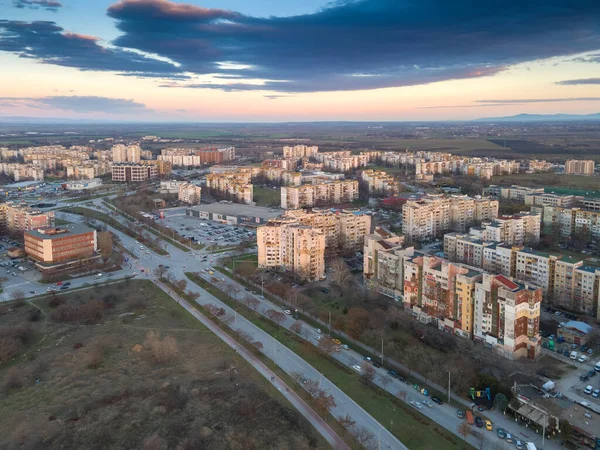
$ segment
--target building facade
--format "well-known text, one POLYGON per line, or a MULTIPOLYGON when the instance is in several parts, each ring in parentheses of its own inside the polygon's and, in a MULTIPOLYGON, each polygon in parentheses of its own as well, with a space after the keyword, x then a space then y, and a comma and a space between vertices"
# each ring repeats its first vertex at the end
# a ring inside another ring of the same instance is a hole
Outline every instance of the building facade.
POLYGON ((293 209, 310 208, 316 206, 320 206, 333 205, 343 203, 349 203, 357 199, 359 195, 359 190, 358 181, 354 180, 343 180, 341 181, 333 181, 325 183, 309 184, 298 186, 285 186, 281 187, 281 207, 284 209, 293 209))
POLYGON ((190 183, 183 183, 178 186, 178 200, 189 205, 196 205, 200 203, 201 199, 201 187, 190 183))
POLYGON ((95 230, 79 224, 72 224, 63 226, 59 228, 40 228, 36 230, 25 231, 24 236, 26 254, 37 262, 53 264, 83 258, 88 258, 92 256, 97 249, 97 235, 95 230))
POLYGON ((565 174, 584 175, 588 176, 594 174, 595 164, 593 160, 567 160, 565 164, 565 174))
POLYGON ((158 177, 158 170, 156 165, 150 164, 147 165, 131 163, 120 163, 112 165, 112 181, 121 182, 141 182, 158 177))

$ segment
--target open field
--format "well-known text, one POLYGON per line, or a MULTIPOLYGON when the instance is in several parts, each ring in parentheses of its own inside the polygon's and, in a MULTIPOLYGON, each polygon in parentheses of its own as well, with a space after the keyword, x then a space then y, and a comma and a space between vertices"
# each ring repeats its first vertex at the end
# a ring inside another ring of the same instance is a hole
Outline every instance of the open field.
POLYGON ((279 189, 267 188, 265 187, 255 186, 253 190, 254 196, 254 200, 258 206, 270 207, 272 206, 279 207, 281 203, 281 194, 279 189))
POLYGON ((329 448, 304 418, 291 407, 270 384, 216 337, 165 294, 148 281, 134 280, 128 282, 60 296, 64 303, 56 307, 56 300, 49 297, 12 309, 7 305, 2 306, 0 317, 2 338, 16 336, 24 342, 15 359, 0 365, 1 390, 0 395, 0 448, 164 449, 169 448, 252 449, 329 448), (40 309, 35 321, 30 321, 34 305, 40 309))
POLYGON ((311 344, 301 339, 291 332, 269 320, 232 298, 217 287, 191 273, 186 273, 188 278, 234 309, 308 362, 337 386, 376 419, 387 427, 387 423, 402 424, 398 426, 394 426, 389 430, 410 449, 471 449, 472 447, 432 421, 404 402, 396 398, 374 385, 365 385, 357 374, 350 369, 317 349, 311 344))
POLYGON ((594 191, 600 191, 600 177, 592 176, 584 176, 548 173, 524 173, 520 174, 516 174, 495 176, 490 180, 490 184, 496 184, 504 186, 516 185, 532 187, 544 187, 549 192, 567 189, 577 190, 585 193, 580 195, 593 195, 594 191))

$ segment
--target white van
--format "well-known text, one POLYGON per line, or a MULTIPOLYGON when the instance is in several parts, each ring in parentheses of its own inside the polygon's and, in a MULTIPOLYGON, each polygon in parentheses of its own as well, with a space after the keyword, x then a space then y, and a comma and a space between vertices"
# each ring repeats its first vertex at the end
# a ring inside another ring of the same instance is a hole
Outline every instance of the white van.
POLYGON ((593 386, 591 385, 589 385, 585 388, 584 393, 585 394, 590 395, 593 391, 593 386))
POLYGON ((574 351, 572 351, 570 355, 570 359, 575 360, 576 360, 578 356, 578 352, 574 351))
POLYGON ((595 368, 594 366, 595 371, 600 372, 600 361, 596 363, 595 368))

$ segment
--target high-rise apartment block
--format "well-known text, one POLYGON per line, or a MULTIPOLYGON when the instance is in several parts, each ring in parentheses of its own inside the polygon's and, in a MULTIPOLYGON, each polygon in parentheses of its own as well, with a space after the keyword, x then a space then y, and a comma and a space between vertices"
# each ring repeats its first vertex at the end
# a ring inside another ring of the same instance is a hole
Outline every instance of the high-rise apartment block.
POLYGON ((283 155, 284 159, 300 160, 303 158, 313 158, 317 156, 318 150, 318 146, 297 145, 295 146, 283 146, 283 155))
POLYGON ((112 159, 113 163, 122 163, 126 162, 135 163, 139 163, 141 159, 141 153, 142 151, 139 145, 135 144, 131 145, 117 144, 112 147, 112 159))
POLYGON ((112 181, 123 182, 141 182, 158 177, 158 169, 156 165, 152 164, 118 163, 112 165, 112 181))
POLYGON ((498 215, 498 201, 486 198, 472 198, 465 196, 450 196, 452 197, 430 195, 416 201, 410 200, 403 205, 402 213, 403 225, 403 233, 408 239, 418 240, 436 237, 447 231, 464 231, 470 226, 485 220, 495 219, 498 215))
POLYGON ((336 211, 326 209, 309 212, 300 210, 289 211, 279 219, 272 219, 265 225, 257 228, 258 261, 259 267, 269 267, 293 271, 299 277, 313 281, 320 279, 324 276, 325 266, 325 256, 334 256, 341 253, 353 253, 362 249, 364 236, 370 232, 371 216, 350 210, 336 211))
POLYGON ((0 204, 0 229, 4 232, 18 232, 46 227, 53 227, 55 218, 53 211, 44 212, 33 209, 25 204, 16 204, 12 202, 8 202, 0 204))
POLYGON ((285 186, 281 188, 281 207, 285 209, 290 209, 309 208, 315 206, 320 206, 333 205, 343 203, 348 203, 358 199, 359 191, 358 181, 354 180, 342 180, 316 184, 296 186, 285 186))
POLYGON ((394 179, 394 177, 383 171, 375 171, 371 169, 369 170, 365 170, 361 172, 361 180, 365 185, 370 196, 397 196, 401 191, 401 186, 400 182, 394 179))
POLYGON ((210 194, 222 200, 228 200, 237 203, 241 203, 248 204, 253 202, 253 186, 251 180, 252 175, 250 171, 226 171, 206 174, 206 184, 210 194))
POLYGON ((541 340, 539 334, 539 326, 542 297, 541 289, 514 281, 502 275, 484 274, 482 280, 475 285, 473 324, 474 322, 473 339, 483 342, 499 354, 510 359, 525 357, 535 360, 541 351, 541 340))
POLYGON ((181 167, 198 167, 207 164, 220 164, 231 161, 235 159, 235 147, 226 147, 222 148, 210 147, 204 147, 202 148, 173 148, 163 149, 157 159, 163 161, 169 162, 172 166, 181 167))
POLYGON ((593 160, 567 160, 565 164, 565 174, 584 175, 588 176, 594 174, 595 164, 593 160))
POLYGON ((191 205, 196 205, 200 203, 201 199, 201 187, 190 183, 183 183, 178 185, 178 200, 184 203, 191 205))

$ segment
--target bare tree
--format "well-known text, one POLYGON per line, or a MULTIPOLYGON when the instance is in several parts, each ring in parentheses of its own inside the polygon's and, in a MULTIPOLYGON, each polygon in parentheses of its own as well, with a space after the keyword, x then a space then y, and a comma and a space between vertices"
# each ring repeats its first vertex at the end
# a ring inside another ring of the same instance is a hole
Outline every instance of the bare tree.
POLYGON ((458 434, 462 436, 465 440, 467 437, 471 432, 471 425, 464 421, 457 426, 457 430, 458 434))
POLYGON ((315 401, 317 408, 323 412, 328 412, 337 405, 336 404, 333 395, 328 395, 322 390, 320 390, 315 401))
POLYGON ((332 283, 338 286, 343 289, 347 289, 345 288, 352 283, 352 275, 347 265, 343 259, 337 258, 331 263, 332 275, 332 283))
POLYGON ((16 290, 11 292, 10 297, 15 303, 15 306, 19 307, 24 305, 25 303, 25 292, 22 290, 16 290))
POLYGON ((344 415, 346 416, 340 416, 338 417, 338 421, 344 428, 349 429, 353 428, 356 424, 356 423, 349 414, 344 415))
POLYGON ((297 334, 301 334, 302 330, 302 323, 300 322, 295 322, 291 325, 290 330, 297 334))
POLYGON ((361 368, 361 377, 364 383, 367 384, 373 381, 375 374, 375 370, 371 363, 367 362, 368 361, 363 361, 361 368))
POLYGON ((160 279, 163 278, 167 270, 163 265, 159 265, 161 266, 156 267, 153 272, 156 277, 160 279))
POLYGON ((327 354, 330 355, 334 352, 337 346, 337 345, 333 338, 332 338, 328 336, 322 336, 320 340, 318 342, 318 348, 327 354))
POLYGON ((270 320, 274 321, 275 323, 279 324, 285 320, 285 314, 272 309, 265 311, 265 317, 266 317, 270 320))
POLYGON ((97 238, 98 248, 99 248, 103 258, 105 262, 112 253, 113 249, 113 237, 111 232, 107 231, 97 233, 97 238))

